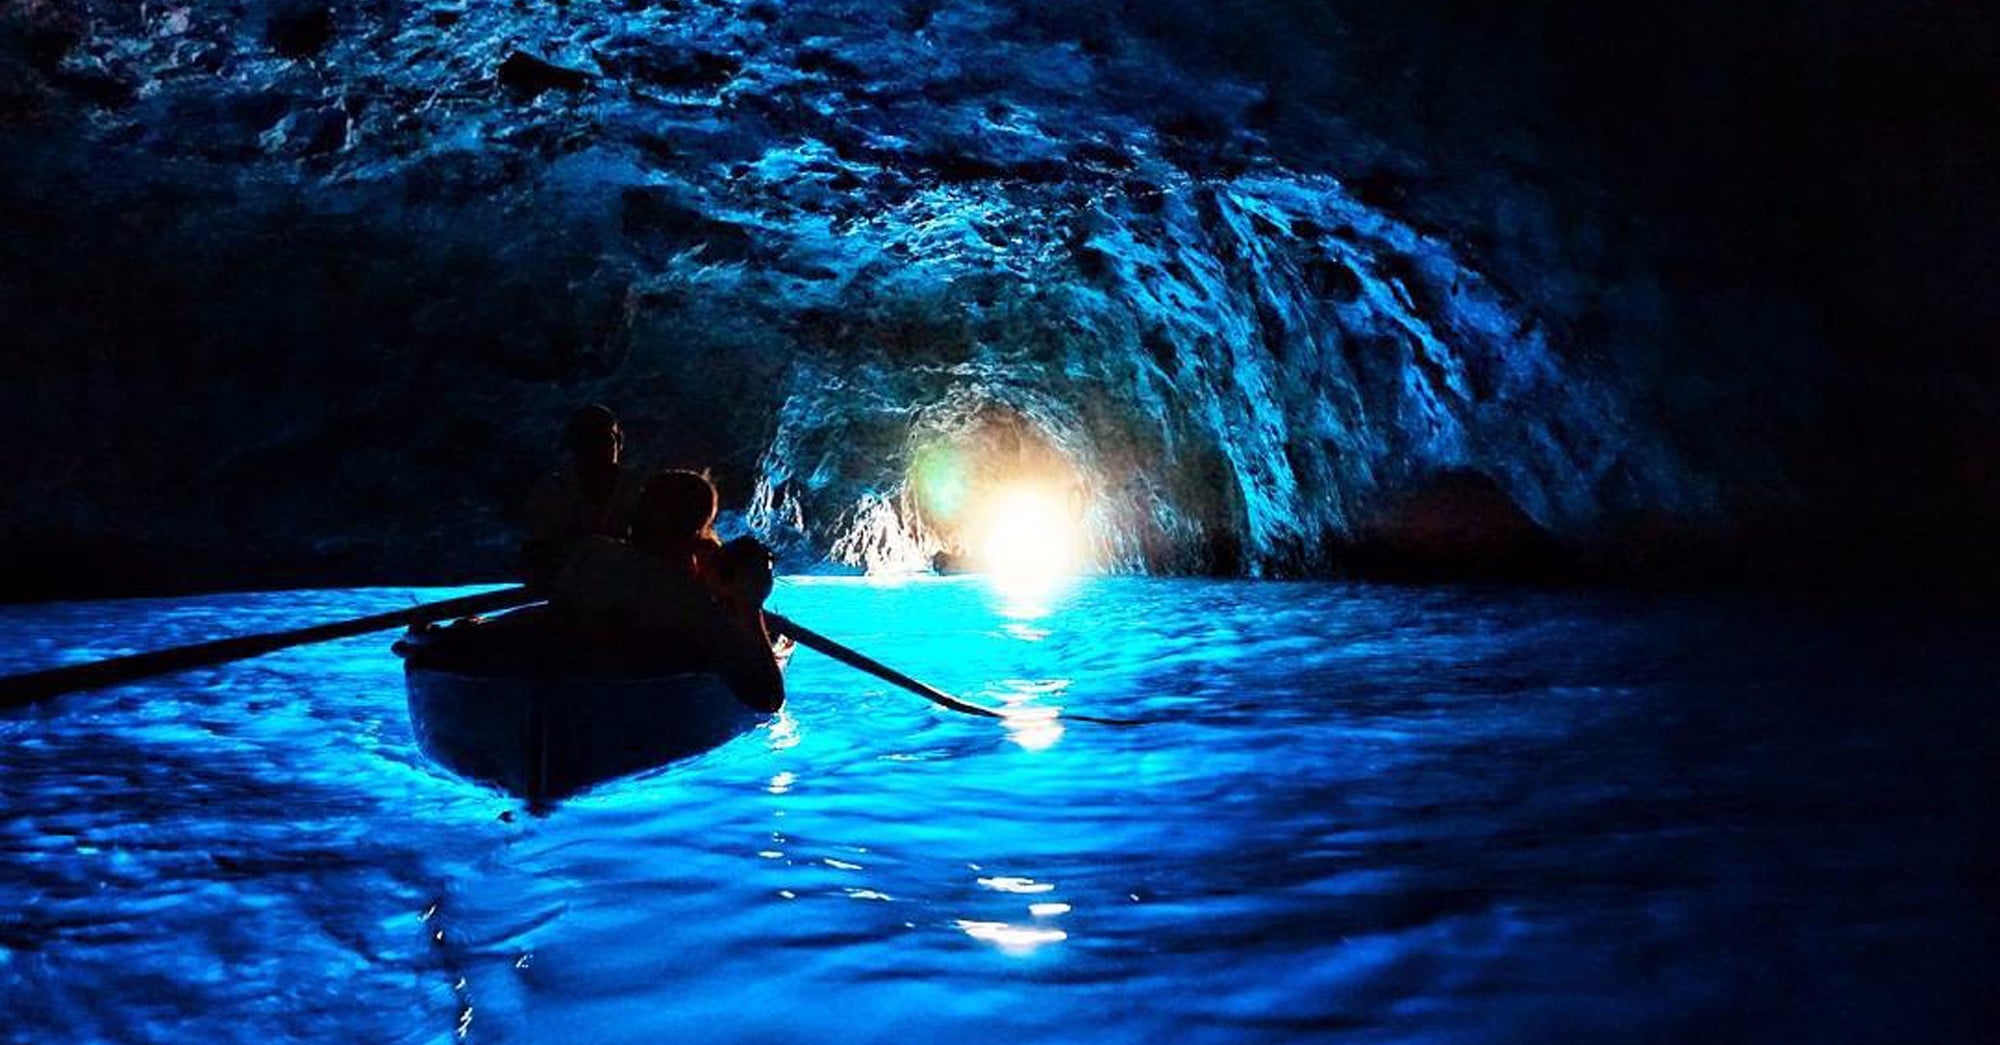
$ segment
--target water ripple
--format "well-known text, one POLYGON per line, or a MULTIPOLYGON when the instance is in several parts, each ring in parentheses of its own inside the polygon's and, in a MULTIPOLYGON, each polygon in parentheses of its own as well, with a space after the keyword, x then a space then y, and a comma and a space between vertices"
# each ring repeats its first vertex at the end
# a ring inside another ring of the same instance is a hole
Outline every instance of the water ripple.
MULTIPOLYGON (((1949 1037, 1968 1028, 1987 977, 1975 911, 1993 837, 1995 628, 1987 621, 1758 600, 1165 581, 1094 581, 1024 609, 966 581, 900 585, 783 582, 775 602, 803 621, 935 685, 997 705, 1158 720, 1124 731, 1056 718, 1002 724, 966 718, 803 651, 792 665, 787 713, 715 752, 597 788, 543 815, 443 772, 416 753, 387 637, 353 639, 62 701, 0 720, 0 1039, 11 1041, 534 1040, 793 1040, 822 1035, 831 998, 846 1040, 1287 1041, 1319 1036, 1525 1042, 1558 1025, 1567 1037, 1856 1041, 1949 1037), (1838 1016, 1770 999, 1841 997, 1838 1016)), ((449 594, 385 589, 0 608, 0 666, 10 670, 380 610, 449 594)))

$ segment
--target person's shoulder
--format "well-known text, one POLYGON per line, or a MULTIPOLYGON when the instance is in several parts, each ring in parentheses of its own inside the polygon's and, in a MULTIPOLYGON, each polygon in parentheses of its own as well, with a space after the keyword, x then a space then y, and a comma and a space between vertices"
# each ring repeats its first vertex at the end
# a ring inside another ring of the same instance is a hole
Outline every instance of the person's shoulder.
POLYGON ((644 470, 621 465, 618 479, 614 489, 614 496, 621 502, 636 503, 642 495, 647 482, 650 477, 644 470))
POLYGON ((651 561, 651 557, 621 540, 600 535, 588 535, 575 539, 572 557, 587 557, 598 560, 629 563, 635 568, 651 561))
POLYGON ((566 514, 568 504, 574 500, 567 477, 559 472, 550 472, 541 476, 528 491, 525 506, 531 519, 543 520, 546 525, 554 525, 566 514))
POLYGON ((647 557, 620 541, 602 536, 586 536, 575 540, 566 549, 558 575, 558 587, 562 590, 600 594, 629 587, 647 571, 647 557))

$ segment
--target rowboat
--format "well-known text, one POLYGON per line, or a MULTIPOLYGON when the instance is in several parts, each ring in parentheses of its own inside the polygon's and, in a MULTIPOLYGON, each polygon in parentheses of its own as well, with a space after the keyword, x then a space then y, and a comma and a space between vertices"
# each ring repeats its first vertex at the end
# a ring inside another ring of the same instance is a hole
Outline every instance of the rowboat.
POLYGON ((412 730, 423 753, 458 776, 494 786, 535 803, 562 798, 616 778, 655 768, 711 749, 747 731, 768 716, 740 703, 718 677, 672 655, 614 656, 580 650, 553 633, 540 605, 489 618, 469 618, 449 625, 414 627, 393 647, 404 661, 412 730))

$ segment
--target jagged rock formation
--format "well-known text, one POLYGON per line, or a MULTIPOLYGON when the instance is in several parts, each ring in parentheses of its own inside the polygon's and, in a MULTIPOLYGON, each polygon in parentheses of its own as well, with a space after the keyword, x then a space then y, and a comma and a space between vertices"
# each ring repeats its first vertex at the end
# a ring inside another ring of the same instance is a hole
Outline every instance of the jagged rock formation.
POLYGON ((64 564, 59 577, 17 576, 16 591, 99 587, 465 576, 505 565, 511 506, 571 403, 601 398, 626 413, 635 457, 657 464, 713 464, 731 501, 802 564, 909 567, 961 541, 963 524, 919 480, 942 460, 977 484, 1034 471, 1071 490, 1100 568, 1289 575, 1432 564, 1448 575, 1503 564, 1541 573, 1562 556, 1612 564, 1777 542, 1843 487, 1801 475, 1801 450, 1840 419, 1844 392, 1810 380, 1822 345, 1812 310, 1772 288, 1748 287, 1725 308, 1674 285, 1671 245, 1636 235, 1532 126, 1557 107, 1504 68, 1436 113, 1433 86, 1363 96, 1353 84, 1409 26, 1358 3, 1341 16, 1281 3, 1239 9, 1295 28, 1307 47, 1243 68, 1254 25, 1221 21, 1208 6, 730 0, 649 4, 275 0, 181 5, 75 0, 9 7, 0 36, 0 321, 8 332, 7 486, 0 547, 64 564))
POLYGON ((1537 525, 1572 538, 1594 538, 1616 513, 1654 506, 1699 515, 1705 494, 1654 432, 1634 423, 1610 385, 1555 351, 1534 315, 1471 271, 1448 247, 1358 203, 1333 179, 1267 174, 1203 180, 1157 166, 1115 190, 1065 207, 1061 194, 1025 213, 998 200, 952 209, 982 215, 984 235, 943 280, 917 262, 871 293, 910 283, 894 300, 920 300, 927 287, 952 287, 922 314, 952 321, 919 332, 915 359, 902 355, 872 326, 850 327, 793 374, 774 445, 762 461, 757 520, 768 531, 796 527, 809 545, 830 539, 842 559, 890 568, 926 562, 952 538, 918 503, 914 464, 926 452, 947 452, 971 462, 995 458, 984 430, 999 426, 1066 462, 1082 488, 1100 565, 1121 569, 1215 569, 1284 574, 1324 572, 1383 522, 1393 500, 1459 472, 1481 475, 1537 525))

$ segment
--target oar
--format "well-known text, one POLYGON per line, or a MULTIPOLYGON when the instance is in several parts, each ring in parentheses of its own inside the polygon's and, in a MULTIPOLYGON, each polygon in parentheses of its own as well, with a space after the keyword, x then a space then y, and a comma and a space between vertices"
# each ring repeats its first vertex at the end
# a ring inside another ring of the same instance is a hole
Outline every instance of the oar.
MULTIPOLYGON (((1036 716, 985 707, 962 700, 893 669, 849 647, 802 626, 783 616, 767 611, 764 619, 774 631, 790 637, 802 645, 910 691, 940 706, 967 714, 1000 719, 1029 719, 1036 716)), ((1133 726, 1146 724, 1143 720, 1113 719, 1060 712, 1060 718, 1113 726, 1133 726)))
POLYGON ((281 649, 443 619, 496 611, 535 602, 542 598, 522 586, 425 604, 349 620, 284 631, 233 637, 0 678, 0 708, 19 707, 63 694, 252 657, 281 649))

